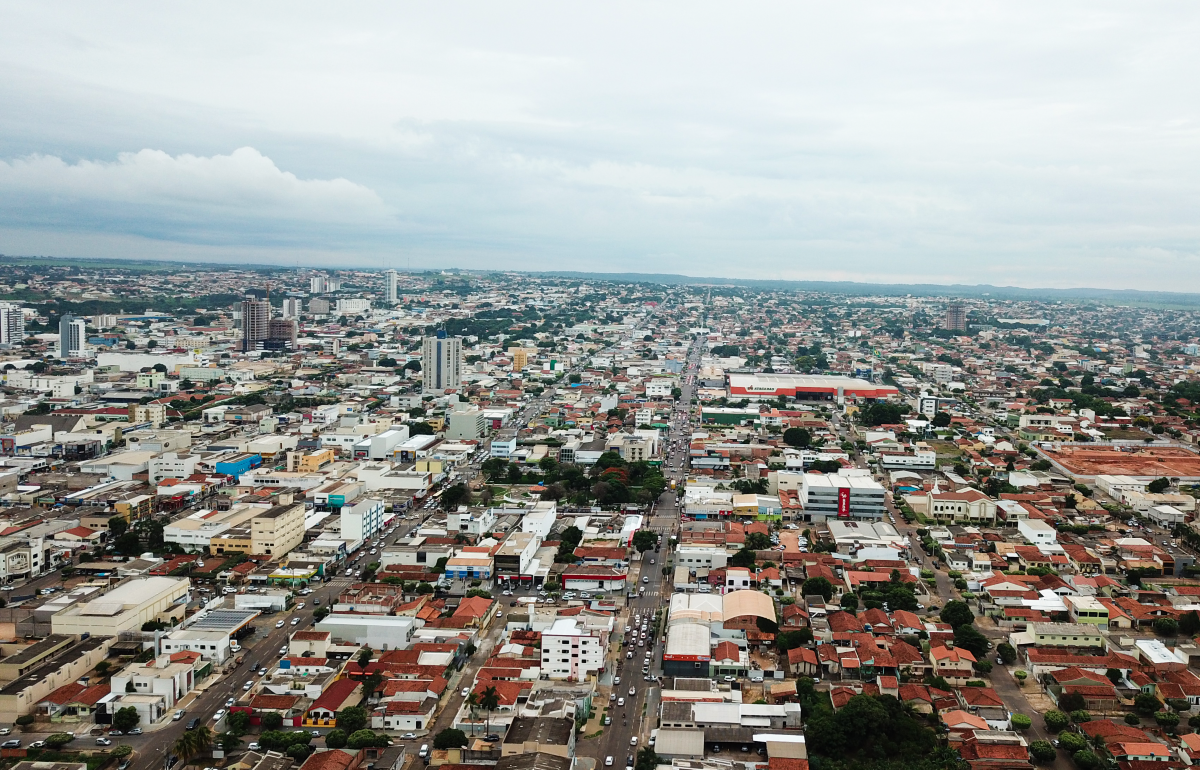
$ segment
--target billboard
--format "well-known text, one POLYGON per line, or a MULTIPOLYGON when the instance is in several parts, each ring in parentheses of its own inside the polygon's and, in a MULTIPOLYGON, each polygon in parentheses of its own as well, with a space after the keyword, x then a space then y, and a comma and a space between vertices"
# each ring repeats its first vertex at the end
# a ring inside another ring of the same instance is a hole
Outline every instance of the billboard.
POLYGON ((838 494, 837 517, 840 519, 846 519, 850 518, 850 489, 847 487, 839 487, 838 494))

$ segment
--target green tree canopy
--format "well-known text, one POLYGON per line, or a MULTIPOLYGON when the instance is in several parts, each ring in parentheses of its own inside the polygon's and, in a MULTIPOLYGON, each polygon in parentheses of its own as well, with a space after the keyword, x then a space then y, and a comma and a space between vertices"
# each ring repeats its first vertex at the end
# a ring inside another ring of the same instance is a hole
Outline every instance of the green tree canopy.
POLYGON ((633 547, 640 552, 645 552, 654 549, 657 545, 659 541, 659 534, 653 530, 645 529, 641 529, 636 532, 633 537, 632 542, 633 547))
POLYGON ((123 731, 127 731, 136 727, 140 720, 140 716, 136 708, 130 706, 119 708, 113 717, 113 726, 117 729, 123 731))
POLYGON ((468 739, 466 735, 462 730, 452 728, 442 729, 434 738, 433 743, 433 748, 438 749, 447 749, 464 747, 468 745, 468 739))
POLYGON ((801 592, 802 596, 820 595, 827 601, 831 601, 834 591, 834 586, 827 578, 820 576, 810 578, 806 579, 802 585, 801 592))
POLYGON ((939 615, 940 620, 945 623, 956 629, 963 625, 970 625, 974 623, 974 615, 970 608, 965 602, 958 600, 950 600, 942 609, 939 615))

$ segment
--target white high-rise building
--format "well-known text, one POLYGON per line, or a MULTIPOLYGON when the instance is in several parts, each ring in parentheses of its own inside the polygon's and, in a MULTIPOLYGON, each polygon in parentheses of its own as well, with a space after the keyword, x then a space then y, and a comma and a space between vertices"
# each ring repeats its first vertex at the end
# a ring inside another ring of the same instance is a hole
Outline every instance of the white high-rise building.
POLYGON ((68 314, 63 316, 60 321, 59 357, 64 359, 85 357, 86 331, 86 321, 81 318, 77 318, 68 314))
POLYGON ((310 293, 316 294, 340 291, 341 285, 341 280, 322 274, 310 278, 310 293))
POLYGON ((18 344, 25 338, 24 325, 24 317, 22 309, 18 306, 7 303, 0 303, 0 344, 18 344))
POLYGON ((424 391, 440 391, 461 387, 462 345, 461 338, 447 336, 445 330, 439 330, 434 337, 425 337, 423 341, 422 371, 423 387, 424 391))
POLYGON ((386 301, 390 304, 396 304, 398 301, 398 275, 397 271, 388 269, 385 273, 386 301))
POLYGON ((298 298, 284 298, 282 306, 282 317, 286 319, 298 318, 301 314, 301 300, 298 298))

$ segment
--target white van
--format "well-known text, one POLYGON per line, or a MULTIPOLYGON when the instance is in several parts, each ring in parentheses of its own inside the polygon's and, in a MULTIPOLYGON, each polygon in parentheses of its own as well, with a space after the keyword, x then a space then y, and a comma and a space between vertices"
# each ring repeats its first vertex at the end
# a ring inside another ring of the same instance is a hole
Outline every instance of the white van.
POLYGON ((418 753, 418 757, 424 758, 428 757, 429 753, 429 748, 428 744, 422 744, 418 753))

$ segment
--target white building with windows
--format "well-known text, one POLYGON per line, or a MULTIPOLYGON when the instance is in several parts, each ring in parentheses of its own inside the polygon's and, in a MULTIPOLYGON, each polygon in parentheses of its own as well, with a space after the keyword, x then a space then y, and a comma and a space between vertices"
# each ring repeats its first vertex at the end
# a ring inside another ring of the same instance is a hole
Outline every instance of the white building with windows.
POLYGON ((340 510, 340 516, 341 538, 345 540, 360 541, 372 536, 383 527, 385 504, 380 500, 369 498, 365 498, 349 506, 343 506, 340 510))
POLYGON ((584 629, 575 618, 559 618, 549 629, 542 631, 541 673, 551 679, 568 679, 577 681, 605 669, 606 634, 596 629, 584 629))

